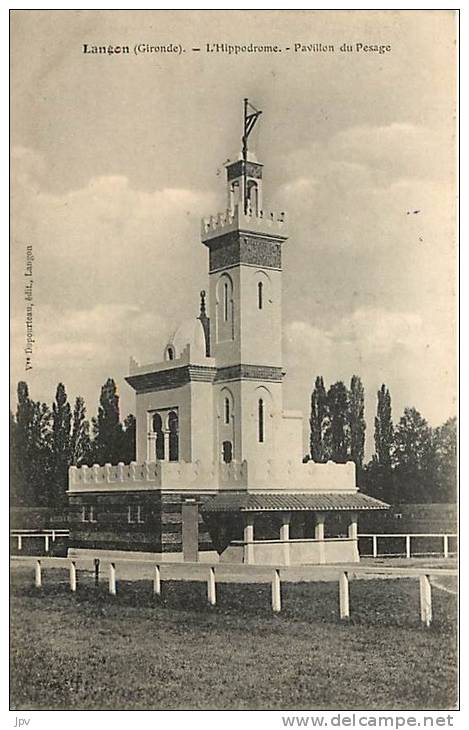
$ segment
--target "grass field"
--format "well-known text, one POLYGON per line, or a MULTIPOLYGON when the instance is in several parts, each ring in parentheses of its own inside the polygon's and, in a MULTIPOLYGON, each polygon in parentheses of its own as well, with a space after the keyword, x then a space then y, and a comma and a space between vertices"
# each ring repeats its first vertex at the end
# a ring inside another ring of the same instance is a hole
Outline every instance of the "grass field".
POLYGON ((270 585, 217 584, 217 607, 206 606, 206 584, 164 581, 162 599, 152 598, 150 581, 120 583, 117 597, 108 596, 105 584, 96 589, 90 582, 81 580, 75 596, 66 591, 67 574, 59 570, 50 571, 40 592, 32 587, 32 570, 21 568, 13 571, 11 597, 11 709, 23 709, 371 709, 454 708, 457 702, 456 597, 442 591, 433 590, 434 622, 429 630, 420 627, 418 581, 413 579, 358 581, 350 583, 351 620, 342 624, 338 617, 337 583, 282 584, 283 613, 274 616, 270 609, 270 585))

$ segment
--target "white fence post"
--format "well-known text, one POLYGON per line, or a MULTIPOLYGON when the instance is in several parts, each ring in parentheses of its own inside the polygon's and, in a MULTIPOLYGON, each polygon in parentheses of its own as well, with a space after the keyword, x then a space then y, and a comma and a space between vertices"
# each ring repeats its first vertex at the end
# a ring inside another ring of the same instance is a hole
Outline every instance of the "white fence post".
POLYGON ((345 619, 349 618, 350 614, 349 603, 349 581, 347 572, 340 573, 339 582, 339 600, 340 618, 345 619))
POLYGON ((19 551, 23 550, 22 549, 22 539, 21 535, 19 535, 17 536, 18 542, 18 546, 17 544, 18 550, 19 551))
POLYGON ((443 547, 444 557, 447 558, 448 558, 449 554, 449 544, 448 535, 444 535, 443 538, 443 547))
POLYGON ((116 595, 116 570, 115 565, 114 563, 110 563, 109 568, 109 593, 112 595, 116 595))
POLYGON ((49 537, 48 535, 44 535, 45 543, 45 551, 46 553, 49 552, 49 537))
POLYGON ((76 566, 75 562, 71 560, 70 565, 70 588, 71 592, 76 592, 77 585, 76 566))
POLYGON ((42 586, 41 562, 40 560, 39 560, 36 561, 35 570, 35 587, 37 588, 41 588, 42 586))
POLYGON ((207 589, 208 601, 210 605, 216 605, 216 590, 215 575, 215 571, 213 567, 209 567, 209 572, 207 584, 207 589))
POLYGON ((373 549, 373 558, 377 558, 378 554, 378 537, 377 535, 373 535, 372 537, 373 549))
POLYGON ((52 541, 55 542, 56 536, 54 528, 52 531, 52 541))
POLYGON ((155 568, 153 584, 153 591, 154 595, 156 595, 160 596, 161 594, 161 578, 160 569, 159 565, 156 565, 155 568))
POLYGON ((430 579, 429 575, 420 575, 420 611, 421 621, 426 627, 430 626, 432 619, 432 610, 431 587, 430 579))
POLYGON ((272 608, 274 612, 281 612, 281 588, 280 571, 277 569, 275 569, 273 578, 272 583, 272 608))
POLYGON ((412 535, 408 534, 406 536, 406 558, 409 559, 411 558, 411 536, 412 535))

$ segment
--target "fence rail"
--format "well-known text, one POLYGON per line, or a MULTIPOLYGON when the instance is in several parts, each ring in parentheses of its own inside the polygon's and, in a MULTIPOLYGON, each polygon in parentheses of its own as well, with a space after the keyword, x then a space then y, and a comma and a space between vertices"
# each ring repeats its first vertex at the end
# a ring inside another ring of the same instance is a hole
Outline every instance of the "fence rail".
POLYGON ((17 547, 18 551, 22 551, 23 547, 23 539, 37 538, 44 540, 44 548, 46 553, 49 552, 50 541, 55 542, 57 538, 69 538, 69 529, 54 529, 32 530, 16 529, 10 531, 10 538, 17 539, 17 547))
MULTIPOLYGON (((420 610, 420 620, 425 627, 429 627, 432 621, 432 603, 431 576, 457 577, 457 569, 422 566, 397 567, 377 566, 329 565, 312 567, 310 577, 305 580, 311 582, 324 580, 324 576, 332 574, 338 582, 339 615, 341 620, 350 618, 350 600, 349 581, 355 577, 372 576, 385 576, 397 578, 417 578, 419 582, 420 610)), ((194 569, 190 579, 198 581, 207 581, 207 602, 214 607, 217 602, 216 584, 218 580, 226 579, 229 572, 228 565, 192 563, 159 563, 149 560, 138 561, 123 558, 112 562, 103 562, 107 568, 108 590, 110 595, 118 596, 118 572, 119 564, 152 567, 152 591, 155 596, 161 596, 163 579, 170 580, 181 579, 181 568, 194 569)), ((93 571, 95 584, 98 585, 101 565, 99 558, 57 558, 51 557, 39 558, 14 555, 11 559, 13 565, 25 565, 34 569, 34 586, 39 590, 43 585, 43 568, 68 569, 70 591, 76 594, 78 582, 78 565, 84 571, 93 571)), ((245 583, 243 576, 249 579, 254 575, 259 582, 271 583, 271 604, 273 612, 278 613, 282 610, 282 573, 286 578, 291 569, 278 567, 241 565, 237 566, 236 583, 245 583)))
MULTIPOLYGON (((454 554, 458 551, 449 551, 449 539, 457 540, 457 534, 453 533, 360 533, 358 536, 359 539, 372 539, 372 557, 376 558, 380 556, 389 556, 404 555, 409 560, 414 555, 430 554, 427 552, 423 552, 412 551, 412 539, 417 538, 432 538, 442 540, 442 550, 432 554, 441 554, 447 559, 450 554, 454 554), (381 539, 394 539, 405 540, 405 549, 398 553, 381 552, 379 555, 378 546, 378 540, 381 539)), ((367 554, 361 552, 362 557, 367 554)))

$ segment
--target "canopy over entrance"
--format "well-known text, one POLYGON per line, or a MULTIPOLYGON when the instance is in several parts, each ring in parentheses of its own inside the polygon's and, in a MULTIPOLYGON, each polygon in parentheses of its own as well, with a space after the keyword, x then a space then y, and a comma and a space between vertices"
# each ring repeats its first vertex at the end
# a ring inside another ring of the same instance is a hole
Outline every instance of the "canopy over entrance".
POLYGON ((321 512, 344 511, 382 510, 390 508, 388 504, 364 494, 358 492, 349 494, 326 493, 310 494, 239 494, 226 493, 215 496, 204 505, 203 511, 208 513, 215 512, 233 512, 286 511, 290 512, 297 511, 308 511, 321 512))

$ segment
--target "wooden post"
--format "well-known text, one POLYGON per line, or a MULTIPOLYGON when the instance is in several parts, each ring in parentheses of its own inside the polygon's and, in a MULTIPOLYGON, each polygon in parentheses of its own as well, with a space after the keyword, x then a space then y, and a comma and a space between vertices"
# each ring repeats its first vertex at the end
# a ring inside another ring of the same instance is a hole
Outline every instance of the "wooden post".
POLYGON ((420 613, 421 621, 426 627, 430 626, 432 619, 431 583, 429 575, 420 575, 420 613))
POLYGON ((94 578, 95 586, 98 586, 99 584, 100 561, 97 557, 96 557, 94 560, 94 578))
POLYGON ((272 583, 272 608, 274 612, 281 612, 281 588, 280 571, 277 569, 275 569, 273 578, 272 583))
POLYGON ((36 561, 35 570, 35 587, 39 589, 42 587, 41 561, 39 560, 36 561))
POLYGON ((325 547, 325 523, 326 513, 315 513, 315 523, 314 534, 315 540, 319 541, 319 564, 325 564, 326 560, 325 547))
POLYGON ((155 568, 153 584, 153 591, 154 595, 160 596, 161 594, 161 578, 160 569, 159 565, 156 565, 155 568))
POLYGON ((254 515, 249 513, 244 515, 245 524, 244 525, 244 533, 243 537, 244 545, 244 564, 254 564, 254 547, 253 543, 254 539, 254 515))
POLYGON ((114 563, 110 563, 109 568, 109 593, 112 595, 116 595, 116 572, 115 565, 114 563))
POLYGON ((19 535, 17 536, 18 542, 18 551, 21 551, 22 549, 22 539, 21 535, 19 535))
POLYGON ((48 553, 49 551, 49 536, 47 535, 44 536, 45 540, 45 552, 48 553))
POLYGON ((410 559, 411 555, 411 535, 407 534, 409 535, 406 535, 406 558, 409 559, 410 559))
POLYGON ((372 537, 373 549, 372 547, 373 553, 373 558, 377 558, 378 554, 378 537, 377 535, 373 535, 372 537))
POLYGON ((347 572, 342 572, 339 577, 339 605, 340 619, 348 619, 350 615, 349 602, 349 581, 347 572))
POLYGON ((449 554, 449 546, 448 535, 444 535, 443 538, 443 547, 444 557, 447 558, 448 558, 449 554))
POLYGON ((76 569, 76 565, 74 561, 70 561, 70 588, 71 592, 76 592, 77 584, 76 569))
POLYGON ((56 537, 54 528, 52 531, 52 541, 55 542, 56 537))
POLYGON ((208 600, 209 604, 213 606, 216 605, 216 590, 215 575, 215 571, 213 567, 209 567, 209 572, 207 584, 207 592, 208 600))
POLYGON ((291 517, 291 513, 282 513, 282 523, 280 527, 280 533, 279 538, 282 543, 282 547, 283 563, 286 565, 290 565, 290 537, 289 530, 291 517))

